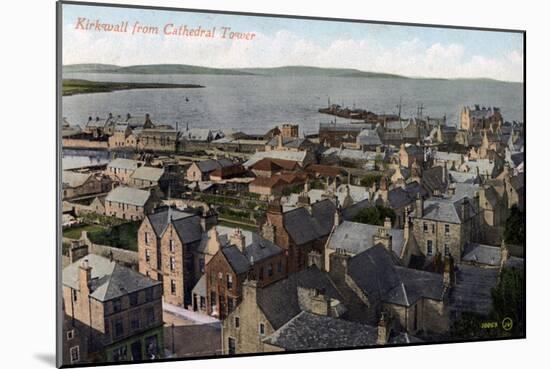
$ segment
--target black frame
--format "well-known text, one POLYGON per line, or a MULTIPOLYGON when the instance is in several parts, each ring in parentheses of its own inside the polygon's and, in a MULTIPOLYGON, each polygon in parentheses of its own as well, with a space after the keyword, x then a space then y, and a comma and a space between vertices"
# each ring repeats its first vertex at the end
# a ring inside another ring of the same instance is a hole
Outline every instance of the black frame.
MULTIPOLYGON (((56 234, 56 336, 56 366, 63 368, 120 365, 201 360, 206 359, 226 359, 234 357, 285 355, 369 349, 377 349, 431 345, 481 342, 525 339, 527 335, 527 308, 526 297, 524 303, 525 318, 523 335, 516 337, 488 338, 480 338, 469 340, 446 340, 435 342, 429 342, 401 344, 388 344, 383 347, 373 346, 361 346, 345 348, 339 348, 300 350, 288 352, 281 352, 255 353, 215 356, 197 356, 182 358, 165 358, 152 361, 147 360, 103 363, 62 365, 61 351, 62 347, 62 327, 63 319, 62 315, 61 262, 61 245, 62 241, 61 218, 62 203, 60 194, 61 182, 61 133, 58 122, 62 115, 62 8, 63 4, 72 5, 153 10, 234 15, 261 17, 330 21, 352 23, 363 23, 387 25, 422 27, 514 33, 523 34, 523 95, 524 152, 524 181, 525 191, 523 199, 524 213, 524 228, 527 229, 527 159, 526 90, 527 75, 526 30, 482 27, 477 27, 391 21, 385 21, 339 18, 278 14, 200 9, 139 5, 58 0, 56 5, 56 142, 56 217, 57 221, 56 234)), ((527 268, 527 234, 524 249, 524 267, 527 268)), ((527 296, 527 273, 524 273, 524 282, 525 296, 527 296)))

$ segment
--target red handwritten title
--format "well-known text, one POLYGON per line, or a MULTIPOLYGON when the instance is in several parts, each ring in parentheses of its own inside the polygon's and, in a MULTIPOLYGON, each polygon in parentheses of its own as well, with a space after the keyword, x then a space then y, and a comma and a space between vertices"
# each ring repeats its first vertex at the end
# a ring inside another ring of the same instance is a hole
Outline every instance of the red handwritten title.
POLYGON ((191 27, 187 25, 177 25, 173 23, 166 23, 161 27, 154 25, 144 24, 138 21, 131 22, 127 21, 122 21, 118 23, 107 23, 103 22, 99 19, 92 20, 84 17, 78 17, 74 29, 79 30, 98 32, 125 33, 131 35, 153 35, 176 36, 194 38, 218 38, 232 40, 252 40, 256 37, 256 33, 252 32, 242 32, 234 30, 230 27, 226 26, 205 28, 201 26, 191 27))

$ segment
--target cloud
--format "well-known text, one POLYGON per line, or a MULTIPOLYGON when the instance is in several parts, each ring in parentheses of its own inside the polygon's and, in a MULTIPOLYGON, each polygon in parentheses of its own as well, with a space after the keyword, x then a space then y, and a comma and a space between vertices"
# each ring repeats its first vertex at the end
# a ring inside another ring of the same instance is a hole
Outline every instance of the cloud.
POLYGON ((514 81, 523 81, 523 55, 521 49, 513 50, 503 56, 492 56, 472 54, 462 45, 455 43, 446 44, 442 42, 426 43, 416 37, 390 45, 382 44, 372 39, 360 39, 340 38, 323 45, 320 41, 305 38, 285 30, 281 30, 271 35, 257 33, 253 41, 228 40, 219 38, 210 39, 157 35, 135 35, 78 31, 66 26, 64 31, 63 64, 82 63, 105 63, 123 65, 169 63, 177 63, 216 67, 234 68, 239 67, 268 67, 288 65, 306 65, 322 67, 356 68, 360 70, 400 74, 410 76, 441 78, 491 78, 514 81))

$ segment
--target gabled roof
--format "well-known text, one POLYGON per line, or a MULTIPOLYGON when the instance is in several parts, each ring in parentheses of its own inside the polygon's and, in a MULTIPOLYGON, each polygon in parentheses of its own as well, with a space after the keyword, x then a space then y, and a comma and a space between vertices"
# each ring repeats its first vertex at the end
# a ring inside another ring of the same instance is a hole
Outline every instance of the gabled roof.
POLYGON ((307 151, 281 151, 274 150, 270 151, 262 151, 254 153, 250 159, 246 161, 243 165, 248 168, 260 160, 264 158, 271 158, 288 160, 295 161, 301 164, 303 164, 306 159, 308 154, 307 151))
POLYGON ((464 251, 462 257, 462 261, 469 261, 492 266, 496 266, 500 265, 501 257, 501 251, 500 247, 496 246, 492 246, 474 243, 467 243, 464 247, 464 251))
POLYGON ((141 180, 145 180, 154 182, 158 182, 160 180, 164 173, 164 169, 162 168, 148 167, 143 166, 138 168, 137 168, 131 176, 134 179, 141 180))
POLYGON ((176 221, 180 219, 195 216, 194 214, 183 212, 176 209, 171 209, 170 211, 167 209, 161 210, 163 211, 156 212, 147 216, 155 233, 158 237, 162 236, 162 235, 168 226, 169 222, 168 217, 170 213, 172 221, 176 221))
POLYGON ((106 301, 116 298, 157 285, 161 283, 148 278, 133 270, 108 259, 94 254, 90 254, 64 268, 62 274, 63 285, 67 286, 76 290, 80 290, 79 280, 80 276, 80 265, 83 260, 88 260, 88 265, 92 268, 91 273, 92 279, 90 285, 91 292, 90 296, 99 301, 106 301))
POLYGON ((185 217, 171 221, 181 241, 186 244, 190 244, 201 240, 202 234, 203 232, 201 224, 200 217, 196 215, 195 216, 185 217))
POLYGON ((62 174, 62 181, 63 187, 74 188, 78 187, 84 184, 92 175, 91 173, 83 173, 68 171, 63 171, 62 174))
POLYGON ((404 187, 406 188, 398 187, 393 189, 388 192, 388 199, 391 208, 395 209, 399 209, 412 204, 415 200, 418 193, 423 197, 427 196, 427 191, 417 182, 411 182, 404 187))
POLYGON ((139 206, 144 206, 150 198, 151 195, 149 191, 142 190, 130 187, 120 186, 110 191, 105 200, 120 203, 139 206))
POLYGON ((251 166, 250 169, 254 170, 271 171, 278 171, 283 169, 286 170, 295 170, 298 166, 297 162, 288 160, 272 158, 263 158, 251 166))
MULTIPOLYGON (((370 248, 375 246, 373 239, 381 226, 345 221, 338 225, 331 235, 327 247, 334 250, 339 249, 343 249, 348 253, 354 255, 358 254, 370 248)), ((392 250, 399 258, 405 242, 403 229, 395 229, 391 228, 388 233, 392 236, 392 250)))
POLYGON ((298 288, 315 289, 322 291, 325 296, 341 301, 343 300, 326 272, 322 272, 315 266, 311 266, 298 272, 290 274, 287 278, 273 283, 266 287, 257 289, 257 303, 267 319, 275 330, 278 329, 302 311, 298 299, 298 288))
POLYGON ((445 178, 445 171, 444 167, 440 166, 436 166, 423 171, 422 178, 422 184, 427 188, 433 191, 434 190, 444 191, 449 178, 445 178))
POLYGON ((311 204, 311 214, 303 207, 299 207, 283 213, 283 223, 285 228, 294 242, 298 245, 304 244, 324 237, 329 234, 334 223, 334 214, 337 207, 328 199, 311 204))
POLYGON ((380 301, 405 306, 412 306, 419 298, 427 298, 441 301, 444 296, 444 290, 443 275, 399 266, 392 255, 381 245, 377 245, 351 258, 348 263, 348 274, 363 291, 371 301, 380 301))
POLYGON ((464 199, 466 199, 466 206, 470 207, 468 212, 470 218, 475 216, 475 210, 470 199, 465 198, 453 200, 432 197, 424 202, 424 214, 422 219, 432 220, 445 222, 459 224, 467 220, 463 218, 461 207, 464 202, 464 199))
POLYGON ((223 158, 224 159, 216 160, 211 159, 197 162, 196 164, 202 173, 209 173, 217 169, 234 165, 234 164, 231 160, 223 158))

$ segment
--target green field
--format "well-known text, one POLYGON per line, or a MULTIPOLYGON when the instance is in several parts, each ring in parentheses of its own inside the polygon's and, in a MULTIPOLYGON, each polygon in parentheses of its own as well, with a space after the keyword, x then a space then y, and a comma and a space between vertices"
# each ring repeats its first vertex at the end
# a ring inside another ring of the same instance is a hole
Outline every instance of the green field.
POLYGON ((176 84, 154 83, 141 83, 119 82, 99 82, 77 79, 64 79, 62 82, 62 96, 68 96, 77 94, 92 93, 109 92, 121 90, 138 89, 177 88, 200 88, 205 86, 190 84, 176 84))
POLYGON ((63 233, 63 237, 64 237, 72 239, 79 239, 81 236, 82 231, 87 231, 89 235, 91 231, 92 232, 100 232, 105 230, 105 227, 98 225, 87 225, 89 224, 70 228, 64 230, 63 233))

